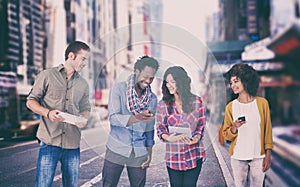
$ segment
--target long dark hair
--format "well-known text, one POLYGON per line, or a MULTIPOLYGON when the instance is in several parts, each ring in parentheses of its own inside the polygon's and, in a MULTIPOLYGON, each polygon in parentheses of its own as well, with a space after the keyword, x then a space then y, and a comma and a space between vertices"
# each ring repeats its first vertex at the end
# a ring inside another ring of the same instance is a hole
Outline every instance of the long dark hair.
POLYGON ((171 114, 172 112, 173 107, 172 107, 174 102, 175 102, 174 94, 170 94, 170 93, 166 85, 167 84, 166 79, 169 74, 171 74, 173 78, 176 82, 177 92, 182 101, 182 110, 187 113, 191 112, 192 110, 192 105, 193 99, 195 95, 191 93, 191 88, 190 83, 191 85, 191 79, 183 68, 179 66, 174 66, 169 68, 168 68, 165 73, 163 79, 162 89, 163 99, 167 105, 168 107, 168 113, 171 114))

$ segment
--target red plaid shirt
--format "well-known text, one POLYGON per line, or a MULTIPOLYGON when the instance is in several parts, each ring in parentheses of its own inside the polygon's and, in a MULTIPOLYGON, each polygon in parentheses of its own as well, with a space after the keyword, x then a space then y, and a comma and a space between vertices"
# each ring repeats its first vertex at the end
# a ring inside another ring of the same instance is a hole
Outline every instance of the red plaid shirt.
POLYGON ((198 135, 202 136, 199 142, 195 144, 191 145, 184 144, 182 141, 179 141, 171 143, 166 142, 166 151, 165 158, 167 166, 175 170, 186 170, 194 168, 197 166, 197 160, 205 157, 205 151, 203 143, 203 139, 205 122, 204 108, 200 97, 196 97, 193 103, 193 110, 190 114, 184 113, 179 113, 176 107, 176 104, 173 105, 173 110, 171 115, 168 114, 167 107, 166 103, 162 99, 158 105, 156 115, 156 124, 157 134, 159 138, 163 141, 162 136, 164 134, 169 134, 168 126, 187 127, 191 128, 192 136, 198 135))

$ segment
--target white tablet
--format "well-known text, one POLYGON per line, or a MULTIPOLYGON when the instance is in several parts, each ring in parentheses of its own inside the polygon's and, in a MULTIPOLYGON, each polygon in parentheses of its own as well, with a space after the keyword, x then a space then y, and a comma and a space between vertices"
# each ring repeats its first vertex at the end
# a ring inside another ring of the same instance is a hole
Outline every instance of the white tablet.
POLYGON ((190 138, 192 138, 192 133, 190 129, 191 128, 185 127, 180 127, 168 126, 169 132, 170 134, 174 133, 179 134, 185 134, 190 138))
POLYGON ((69 123, 75 125, 75 122, 82 123, 82 122, 85 123, 87 122, 87 119, 83 117, 79 116, 76 116, 68 113, 62 112, 61 112, 57 115, 59 115, 65 119, 63 122, 69 123))

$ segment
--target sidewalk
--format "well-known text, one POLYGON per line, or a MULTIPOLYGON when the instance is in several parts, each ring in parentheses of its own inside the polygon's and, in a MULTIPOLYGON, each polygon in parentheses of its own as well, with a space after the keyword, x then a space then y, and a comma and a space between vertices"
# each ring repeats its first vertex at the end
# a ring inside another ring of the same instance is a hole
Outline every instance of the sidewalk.
MULTIPOLYGON (((217 185, 214 183, 213 187, 214 186, 225 186, 232 187, 234 186, 234 182, 232 174, 232 172, 230 164, 230 157, 228 151, 229 146, 226 142, 224 146, 220 145, 218 138, 218 127, 217 125, 207 124, 206 127, 206 131, 209 137, 209 140, 212 146, 211 147, 213 148, 214 156, 211 158, 213 161, 218 163, 219 168, 214 167, 210 168, 213 172, 217 172, 219 170, 224 180, 222 185, 217 185)), ((211 151, 207 150, 208 154, 211 151)), ((206 156, 209 158, 209 155, 206 156)), ((205 138, 208 139, 208 137, 205 138)), ((201 179, 201 174, 200 177, 201 179)))
MULTIPOLYGON (((224 146, 223 146, 219 143, 218 136, 218 127, 217 125, 213 125, 207 124, 206 129, 208 133, 215 152, 216 157, 223 175, 226 183, 224 186, 233 187, 235 186, 234 183, 231 166, 230 163, 230 157, 228 151, 230 144, 225 142, 224 146)), ((287 187, 288 185, 270 168, 266 173, 266 177, 264 186, 267 187, 272 187, 276 186, 281 187, 287 187)), ((276 138, 274 142, 276 148, 276 138)))

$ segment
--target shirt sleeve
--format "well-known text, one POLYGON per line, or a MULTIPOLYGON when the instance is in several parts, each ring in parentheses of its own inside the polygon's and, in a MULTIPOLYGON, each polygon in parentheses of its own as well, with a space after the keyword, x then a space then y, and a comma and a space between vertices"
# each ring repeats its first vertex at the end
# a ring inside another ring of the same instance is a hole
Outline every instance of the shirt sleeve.
MULTIPOLYGON (((146 125, 146 130, 145 134, 146 140, 146 147, 149 147, 154 145, 155 144, 154 137, 154 132, 155 120, 153 120, 149 122, 146 125)), ((155 113, 156 113, 157 105, 157 99, 156 97, 152 99, 152 105, 150 109, 152 111, 155 113)))
POLYGON ((237 137, 238 133, 233 134, 230 129, 233 124, 232 109, 232 102, 230 103, 226 106, 224 120, 223 131, 223 135, 225 139, 232 141, 237 137))
POLYGON ((36 78, 33 86, 27 98, 27 100, 35 100, 39 102, 41 102, 42 97, 43 98, 47 91, 48 87, 46 75, 45 71, 43 71, 39 73, 36 78))
POLYGON ((195 105, 196 104, 194 112, 195 112, 197 117, 196 118, 196 124, 197 124, 194 133, 193 131, 193 136, 198 135, 200 135, 202 140, 202 138, 204 135, 204 130, 206 118, 205 117, 205 109, 202 103, 202 101, 200 97, 199 98, 198 97, 196 101, 195 105))
POLYGON ((80 113, 85 112, 83 111, 88 111, 90 112, 91 110, 91 106, 89 100, 89 88, 87 84, 84 94, 84 95, 80 101, 79 106, 80 113))
POLYGON ((273 149, 272 126, 271 120, 270 113, 269 105, 267 100, 265 100, 264 105, 264 110, 265 126, 265 141, 264 139, 265 144, 265 146, 264 144, 265 149, 273 149))
POLYGON ((123 104, 124 105, 126 106, 126 101, 124 101, 122 102, 121 94, 122 94, 127 91, 122 91, 118 84, 114 84, 110 89, 108 106, 109 116, 109 120, 111 125, 115 126, 119 126, 126 127, 128 123, 129 119, 131 115, 124 115, 122 112, 122 108, 124 108, 123 104))
POLYGON ((167 118, 166 107, 165 103, 162 101, 160 101, 157 107, 156 115, 155 119, 156 123, 156 127, 157 135, 160 139, 160 140, 165 141, 162 137, 163 134, 169 134, 168 128, 167 127, 167 123, 165 119, 167 118))

